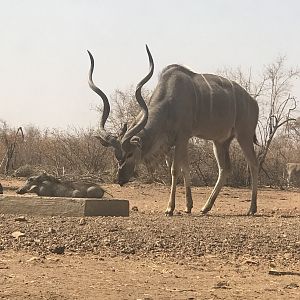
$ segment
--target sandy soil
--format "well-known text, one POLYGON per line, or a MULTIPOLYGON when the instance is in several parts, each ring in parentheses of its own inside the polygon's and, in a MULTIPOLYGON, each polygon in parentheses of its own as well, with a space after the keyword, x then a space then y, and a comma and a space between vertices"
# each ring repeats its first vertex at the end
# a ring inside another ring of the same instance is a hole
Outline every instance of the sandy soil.
MULTIPOLYGON (((178 187, 177 207, 176 214, 172 217, 164 217, 164 211, 168 200, 169 188, 161 185, 149 185, 131 184, 122 188, 116 185, 103 185, 116 199, 129 199, 131 208, 130 217, 126 218, 98 217, 75 218, 57 217, 0 215, 0 299, 210 299, 299 299, 300 291, 300 190, 281 191, 263 188, 259 189, 258 214, 252 218, 245 215, 249 207, 250 190, 246 189, 238 189, 224 188, 220 194, 215 206, 208 215, 202 216, 199 212, 210 192, 211 188, 193 188, 194 207, 192 215, 184 215, 184 188, 178 187), (21 231, 23 236, 13 237, 12 232, 21 231), (55 254, 59 249, 62 254, 55 254)), ((1 179, 5 194, 12 194, 23 182, 19 180, 1 179)))

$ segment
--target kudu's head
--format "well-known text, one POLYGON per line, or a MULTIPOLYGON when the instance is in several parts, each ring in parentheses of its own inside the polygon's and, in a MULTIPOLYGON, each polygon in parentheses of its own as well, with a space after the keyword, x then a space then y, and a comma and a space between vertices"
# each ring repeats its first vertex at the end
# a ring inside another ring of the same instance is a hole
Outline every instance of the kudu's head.
POLYGON ((89 51, 88 52, 91 62, 91 66, 89 72, 89 78, 88 82, 91 89, 100 96, 103 101, 103 111, 100 122, 98 138, 103 146, 107 147, 109 146, 113 147, 115 155, 119 165, 117 182, 122 186, 129 181, 131 177, 133 177, 136 166, 141 157, 142 142, 141 138, 137 135, 146 125, 148 118, 148 108, 141 94, 141 90, 144 84, 150 80, 154 70, 154 62, 148 47, 146 46, 150 67, 149 73, 143 78, 137 86, 135 94, 136 99, 140 106, 142 111, 142 117, 133 125, 129 128, 125 125, 118 136, 116 136, 106 131, 104 127, 110 112, 110 105, 107 97, 93 82, 92 76, 94 68, 94 61, 93 57, 89 51))

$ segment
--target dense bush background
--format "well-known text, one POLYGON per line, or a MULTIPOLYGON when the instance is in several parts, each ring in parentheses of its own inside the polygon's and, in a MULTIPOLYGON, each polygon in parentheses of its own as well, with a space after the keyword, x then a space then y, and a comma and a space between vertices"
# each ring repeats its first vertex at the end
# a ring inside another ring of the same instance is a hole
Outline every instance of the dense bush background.
MULTIPOLYGON (((24 176, 29 176, 44 170, 57 176, 93 176, 100 181, 113 182, 117 171, 117 165, 111 148, 103 147, 95 137, 96 131, 92 129, 74 129, 69 131, 47 130, 42 130, 32 126, 23 128, 24 140, 19 136, 16 140, 16 146, 9 170, 7 175, 24 176)), ((260 172, 260 184, 281 187, 284 183, 284 170, 287 162, 299 162, 300 146, 300 137, 292 133, 288 136, 282 130, 273 141, 265 161, 264 170, 260 172)), ((213 185, 217 178, 218 170, 213 153, 211 142, 193 138, 190 142, 189 148, 192 184, 196 186, 213 185)), ((152 164, 141 164, 138 169, 138 179, 144 182, 158 182, 168 184, 170 180, 170 172, 165 160, 165 155, 157 158, 152 164)), ((249 176, 246 162, 238 144, 234 141, 231 146, 232 171, 228 181, 229 186, 247 186, 249 182, 249 176)), ((7 151, 5 143, 0 143, 0 157, 2 161, 0 173, 4 174, 5 159, 7 151)), ((4 133, 11 144, 14 140, 16 129, 7 127, 1 131, 2 137, 4 133)))

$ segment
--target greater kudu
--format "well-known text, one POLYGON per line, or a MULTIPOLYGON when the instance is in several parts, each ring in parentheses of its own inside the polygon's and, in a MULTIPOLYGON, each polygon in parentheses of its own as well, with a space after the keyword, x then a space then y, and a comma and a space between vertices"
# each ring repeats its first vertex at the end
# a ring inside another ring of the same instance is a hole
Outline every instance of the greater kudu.
POLYGON ((286 164, 287 180, 287 186, 290 187, 292 180, 297 187, 300 183, 300 163, 288 163, 286 164))
POLYGON ((149 50, 146 46, 150 66, 150 70, 146 77, 136 87, 136 99, 141 107, 141 111, 135 123, 127 129, 124 135, 119 138, 107 132, 104 127, 110 111, 109 101, 104 93, 93 83, 92 76, 94 68, 94 59, 89 51, 91 63, 89 74, 89 87, 102 98, 104 104, 98 137, 104 146, 112 146, 119 164, 118 183, 122 185, 128 182, 133 175, 135 167, 141 159, 148 160, 154 154, 163 149, 175 148, 174 156, 171 169, 172 180, 170 197, 165 215, 172 215, 175 208, 175 197, 177 179, 181 170, 185 181, 186 198, 186 212, 190 213, 193 206, 191 191, 187 148, 189 139, 193 136, 213 141, 215 155, 219 169, 219 176, 211 195, 200 212, 206 213, 211 209, 230 171, 229 145, 235 136, 241 146, 250 168, 252 180, 252 195, 250 208, 248 214, 255 214, 257 210, 257 188, 258 164, 253 144, 256 140, 255 132, 259 111, 257 102, 237 83, 216 75, 208 74, 198 74, 180 65, 169 65, 161 73, 158 84, 152 95, 148 107, 141 94, 141 90, 144 84, 151 78, 154 68, 153 60, 149 50))

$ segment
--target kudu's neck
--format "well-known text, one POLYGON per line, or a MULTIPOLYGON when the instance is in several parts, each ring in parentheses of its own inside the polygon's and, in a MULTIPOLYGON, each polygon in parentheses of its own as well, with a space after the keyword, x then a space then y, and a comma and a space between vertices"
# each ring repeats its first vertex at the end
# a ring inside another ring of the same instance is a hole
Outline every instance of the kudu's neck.
POLYGON ((165 120, 157 119, 152 119, 150 118, 144 129, 138 134, 142 141, 142 148, 141 159, 148 159, 152 156, 165 151, 169 148, 169 140, 168 131, 165 120))

